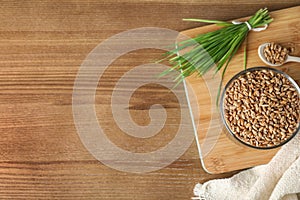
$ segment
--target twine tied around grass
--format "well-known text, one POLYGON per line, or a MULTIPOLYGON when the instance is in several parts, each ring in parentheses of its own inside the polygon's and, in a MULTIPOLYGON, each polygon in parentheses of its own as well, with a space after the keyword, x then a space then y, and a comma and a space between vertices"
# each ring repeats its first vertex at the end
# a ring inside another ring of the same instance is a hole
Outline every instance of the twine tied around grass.
POLYGON ((237 21, 232 21, 232 24, 236 25, 244 23, 246 24, 250 32, 252 30, 256 32, 259 32, 267 29, 268 25, 269 24, 265 24, 263 27, 253 28, 252 27, 248 21, 243 22, 237 21))

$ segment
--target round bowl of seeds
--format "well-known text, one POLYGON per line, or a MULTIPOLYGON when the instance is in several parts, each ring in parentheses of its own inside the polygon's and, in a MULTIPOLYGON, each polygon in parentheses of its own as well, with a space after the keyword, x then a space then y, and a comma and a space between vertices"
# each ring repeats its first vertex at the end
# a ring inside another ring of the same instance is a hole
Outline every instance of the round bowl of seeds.
POLYGON ((289 141, 299 132, 300 126, 300 89, 296 82, 289 76, 285 73, 276 69, 267 67, 255 67, 242 71, 234 76, 226 85, 222 94, 220 104, 222 121, 223 121, 228 132, 239 142, 250 147, 261 149, 269 149, 281 146, 289 141))

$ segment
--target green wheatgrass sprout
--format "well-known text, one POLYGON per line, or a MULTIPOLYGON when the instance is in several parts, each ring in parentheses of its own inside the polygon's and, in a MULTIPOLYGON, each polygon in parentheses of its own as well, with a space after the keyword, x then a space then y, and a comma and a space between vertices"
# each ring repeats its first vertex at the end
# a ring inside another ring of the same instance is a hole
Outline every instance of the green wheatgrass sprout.
MULTIPOLYGON (((216 72, 223 68, 221 81, 218 93, 217 104, 219 97, 223 78, 227 67, 230 61, 237 51, 243 42, 247 37, 249 30, 247 23, 234 24, 229 22, 213 20, 195 19, 182 19, 185 21, 191 21, 208 23, 212 23, 223 27, 223 28, 210 32, 198 35, 194 38, 179 42, 175 48, 165 54, 165 58, 161 60, 168 60, 173 67, 172 67, 159 75, 163 76, 174 70, 180 71, 180 75, 174 79, 179 83, 183 80, 183 78, 191 75, 196 72, 199 76, 203 75, 213 67, 216 66, 216 72), (180 55, 179 52, 186 49, 187 52, 180 55), (199 44, 201 45, 194 45, 199 44)), ((252 29, 267 25, 274 20, 269 15, 267 8, 259 10, 247 21, 252 29)), ((246 70, 246 46, 245 44, 244 53, 244 67, 246 70)))

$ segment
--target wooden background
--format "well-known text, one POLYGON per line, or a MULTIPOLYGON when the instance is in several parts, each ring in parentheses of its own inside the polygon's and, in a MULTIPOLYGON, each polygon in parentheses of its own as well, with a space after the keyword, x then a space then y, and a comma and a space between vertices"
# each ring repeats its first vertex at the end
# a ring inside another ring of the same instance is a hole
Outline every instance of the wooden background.
MULTIPOLYGON (((157 1, 119 0, 106 2, 75 0, 73 1, 0 1, 0 46, 0 199, 141 199, 189 199, 192 195, 192 190, 196 182, 204 182, 210 179, 228 177, 235 173, 212 175, 205 173, 201 167, 195 141, 182 157, 165 168, 158 171, 139 175, 117 171, 107 167, 94 159, 82 144, 77 134, 73 121, 71 104, 73 84, 80 65, 89 52, 102 41, 122 31, 145 26, 163 27, 180 31, 202 25, 190 22, 181 22, 183 17, 227 20, 250 15, 260 8, 267 6, 270 11, 300 5, 299 0, 279 1, 233 1, 225 0, 220 3, 216 0, 194 1, 178 0, 157 1)), ((126 70, 150 60, 155 59, 163 52, 149 49, 136 51, 120 57, 105 73, 97 90, 97 115, 111 140, 122 148, 135 152, 146 152, 164 146, 174 136, 171 131, 151 141, 145 142, 132 138, 121 132, 113 121, 110 108, 110 96, 115 84, 126 70)), ((149 120, 147 108, 158 101, 167 108, 168 113, 172 113, 176 122, 176 111, 179 107, 175 97, 164 88, 156 85, 148 85, 137 90, 132 97, 130 110, 133 118, 138 124, 147 124, 149 120)))

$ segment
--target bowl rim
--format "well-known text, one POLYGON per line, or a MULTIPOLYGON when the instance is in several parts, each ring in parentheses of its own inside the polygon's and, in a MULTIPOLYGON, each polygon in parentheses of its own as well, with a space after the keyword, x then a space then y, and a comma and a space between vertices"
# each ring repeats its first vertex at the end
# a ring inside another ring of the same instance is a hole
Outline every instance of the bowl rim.
POLYGON ((223 89, 220 100, 220 104, 221 118, 227 130, 230 134, 232 136, 239 142, 249 147, 256 149, 264 150, 268 150, 280 147, 287 143, 297 135, 300 129, 300 124, 298 121, 298 126, 294 133, 286 140, 280 144, 268 147, 259 147, 252 145, 249 144, 245 142, 240 139, 232 132, 225 119, 224 112, 224 101, 225 93, 227 89, 235 79, 236 79, 242 75, 247 74, 245 73, 255 71, 270 70, 283 75, 291 82, 298 92, 298 96, 300 99, 300 89, 298 85, 294 79, 289 76, 289 75, 282 71, 271 67, 262 66, 258 66, 256 67, 252 67, 241 71, 236 74, 228 81, 223 89))

